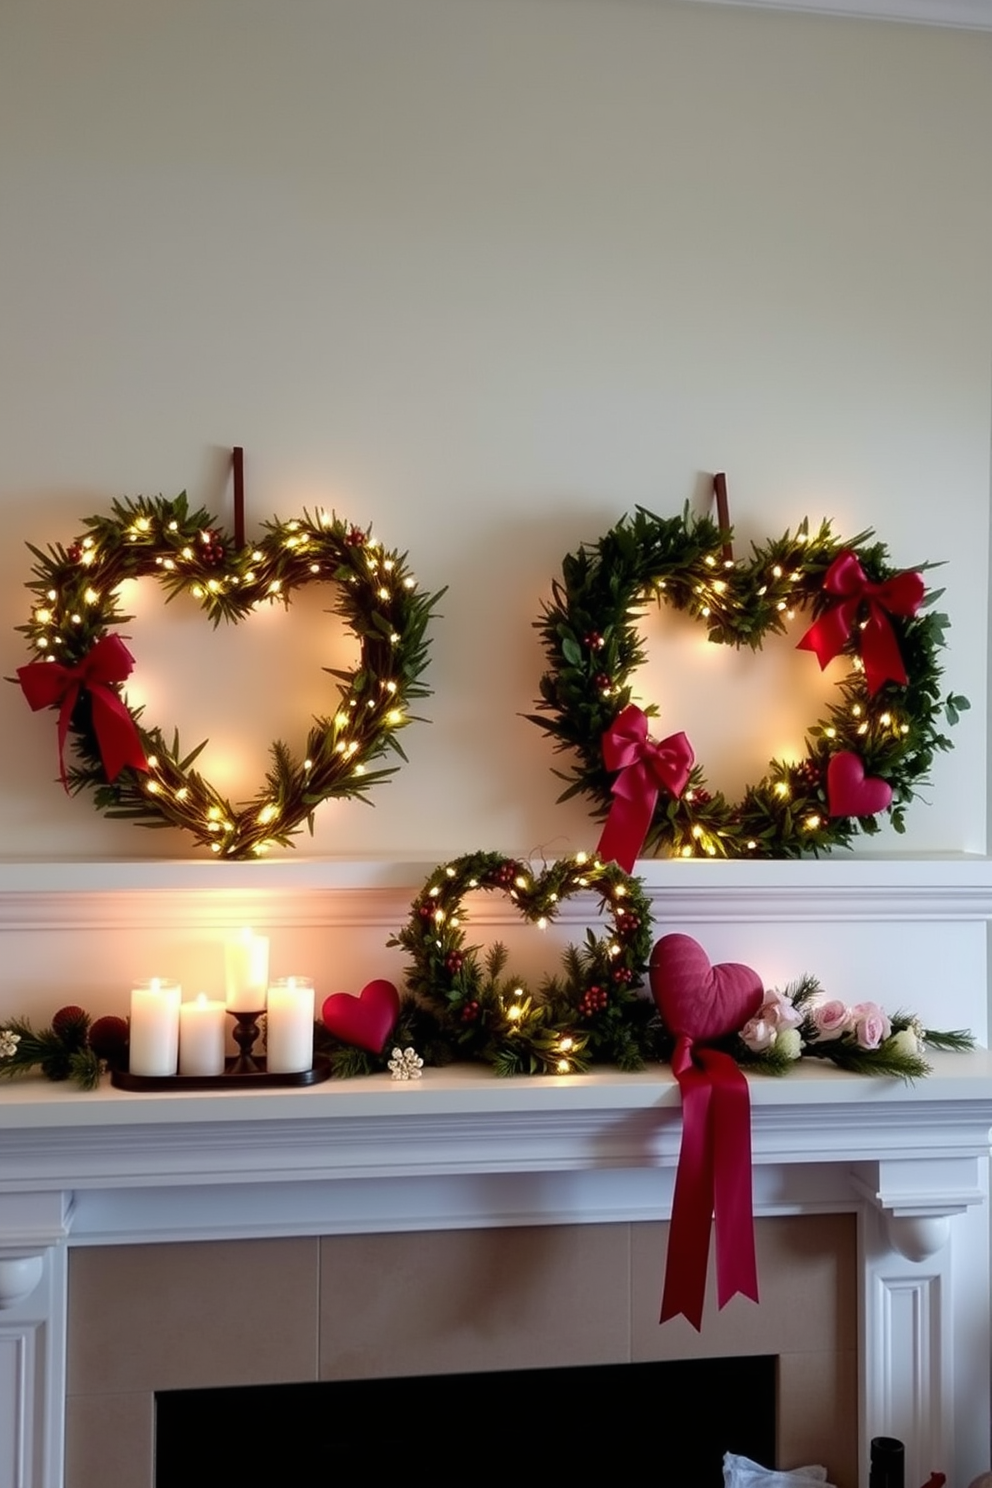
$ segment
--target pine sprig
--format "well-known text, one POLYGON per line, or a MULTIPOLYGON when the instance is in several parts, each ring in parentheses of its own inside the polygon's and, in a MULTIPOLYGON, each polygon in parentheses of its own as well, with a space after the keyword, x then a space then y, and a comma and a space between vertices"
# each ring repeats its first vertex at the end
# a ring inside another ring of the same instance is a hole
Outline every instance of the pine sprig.
MULTIPOLYGON (((639 506, 598 541, 567 554, 536 625, 547 658, 535 714, 527 715, 571 762, 554 772, 564 784, 559 800, 585 796, 597 820, 608 815, 615 776, 603 764, 602 737, 632 700, 633 675, 646 658, 638 623, 649 604, 669 605, 698 619, 713 643, 760 650, 767 635, 783 634, 796 612, 816 619, 834 602, 824 589, 825 574, 842 551, 854 552, 871 583, 881 584, 900 572, 890 565, 887 550, 868 529, 849 539, 837 538, 826 519, 813 531, 805 520, 792 532, 752 548, 750 560, 733 563, 723 558, 724 533, 706 516, 659 517, 639 506)), ((800 857, 850 845, 859 832, 871 835, 879 830, 878 816, 830 816, 825 772, 834 753, 850 751, 862 759, 866 775, 887 781, 893 794, 888 816, 897 833, 905 829, 905 809, 927 783, 936 755, 953 747, 941 727, 955 724, 969 703, 954 692, 940 697, 941 659, 948 619, 925 604, 915 617, 890 616, 908 679, 906 686, 887 682, 871 697, 860 665, 860 629, 856 624, 845 650, 852 668, 826 714, 806 730, 806 756, 798 763, 772 759, 764 777, 734 802, 708 788, 703 768, 697 765, 678 799, 661 791, 642 852, 691 857, 800 857)))

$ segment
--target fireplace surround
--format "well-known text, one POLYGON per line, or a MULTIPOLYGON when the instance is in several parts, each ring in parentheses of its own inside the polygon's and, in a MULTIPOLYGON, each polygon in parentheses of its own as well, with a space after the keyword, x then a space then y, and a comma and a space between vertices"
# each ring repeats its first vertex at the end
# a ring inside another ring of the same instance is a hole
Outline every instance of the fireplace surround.
MULTIPOLYGON (((81 1263, 179 1243, 268 1242, 334 1243, 333 1237, 450 1237, 483 1231, 520 1235, 649 1233, 668 1216, 680 1134, 679 1093, 667 1070, 499 1081, 483 1070, 458 1066, 407 1086, 378 1077, 301 1090, 140 1095, 109 1089, 86 1095, 33 1078, 0 1090, 0 1481, 21 1488, 56 1488, 64 1481, 68 1281, 81 1263)), ((992 1061, 982 1051, 933 1057, 934 1075, 914 1087, 844 1075, 831 1068, 801 1068, 784 1080, 752 1079, 755 1211, 763 1219, 851 1216, 855 1227, 860 1482, 867 1482, 867 1438, 890 1433, 907 1441, 907 1482, 923 1481, 933 1467, 962 1484, 989 1465, 988 1149, 992 1107, 992 1061)), ((992 880, 986 860, 730 865, 646 865, 658 929, 689 929, 717 958, 733 956, 757 964, 769 982, 808 969, 847 994, 914 1008, 933 1026, 968 1026, 985 1038, 987 931, 992 905, 992 880)), ((339 867, 294 864, 290 874, 226 879, 227 892, 204 895, 189 864, 181 875, 159 865, 85 895, 69 883, 42 888, 29 871, 0 893, 0 926, 12 962, 57 964, 99 934, 122 978, 140 939, 199 936, 212 949, 231 925, 252 921, 303 944, 331 943, 335 958, 398 922, 420 875, 398 865, 365 871, 364 883, 341 884, 339 867)), ((637 1357, 637 1329, 660 1330, 641 1316, 618 1335, 621 1357, 637 1357)), ((500 910, 478 914, 487 935, 501 932, 500 910)), ((705 1353, 708 1318, 700 1341, 686 1328, 686 1350, 705 1353)), ((563 930, 574 939, 578 908, 563 930)))

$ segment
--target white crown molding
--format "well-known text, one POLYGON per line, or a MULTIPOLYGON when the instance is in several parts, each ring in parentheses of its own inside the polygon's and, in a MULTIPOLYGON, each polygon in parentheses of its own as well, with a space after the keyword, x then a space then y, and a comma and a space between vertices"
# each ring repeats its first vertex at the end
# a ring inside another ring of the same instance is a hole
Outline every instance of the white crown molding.
POLYGON ((731 5, 861 19, 893 21, 939 27, 992 32, 992 0, 695 0, 699 3, 731 5))

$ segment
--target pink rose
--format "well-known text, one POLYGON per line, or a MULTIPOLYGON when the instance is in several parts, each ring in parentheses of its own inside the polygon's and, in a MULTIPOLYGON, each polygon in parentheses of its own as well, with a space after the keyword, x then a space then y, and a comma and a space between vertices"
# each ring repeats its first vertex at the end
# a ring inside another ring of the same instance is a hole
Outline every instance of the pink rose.
POLYGON ((837 998, 818 1003, 811 1009, 811 1017, 819 1039, 826 1041, 838 1039, 854 1028, 854 1010, 837 998))
POLYGON ((740 1034, 741 1039, 749 1050, 754 1053, 763 1053, 770 1049, 775 1042, 777 1033, 776 1027, 772 1021, 761 1016, 760 1012, 745 1025, 740 1034))
POLYGON ((865 1002, 855 1005, 852 1009, 854 1034, 859 1047, 866 1050, 877 1049, 891 1034, 891 1023, 883 1009, 873 1002, 865 1002))
POLYGON ((803 1022, 803 1014, 796 1009, 790 998, 774 987, 764 992, 764 1001, 757 1016, 769 1019, 777 1029, 796 1028, 803 1022))

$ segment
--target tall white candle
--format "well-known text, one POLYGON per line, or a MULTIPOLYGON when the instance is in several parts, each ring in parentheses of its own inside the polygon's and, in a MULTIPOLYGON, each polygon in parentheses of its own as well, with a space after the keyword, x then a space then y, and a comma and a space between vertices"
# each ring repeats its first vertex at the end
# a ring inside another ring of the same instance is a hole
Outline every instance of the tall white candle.
POLYGON ((244 928, 237 937, 227 940, 225 945, 226 1002, 228 1010, 241 1012, 260 1011, 266 1007, 266 991, 268 983, 269 941, 267 937, 255 935, 251 928, 244 928))
POLYGON ((179 1013, 179 1074, 190 1076, 217 1076, 224 1072, 225 1051, 226 1005, 218 1000, 211 1000, 201 992, 194 1000, 181 1003, 179 1013))
POLYGON ((315 1000, 314 984, 310 977, 288 977, 273 981, 269 987, 267 1013, 266 1066, 269 1073, 295 1073, 309 1070, 313 1063, 313 1031, 315 1000))
POLYGON ((181 988, 177 983, 153 977, 149 982, 137 984, 132 990, 129 1053, 130 1073, 143 1076, 166 1077, 175 1075, 177 1069, 181 988))

